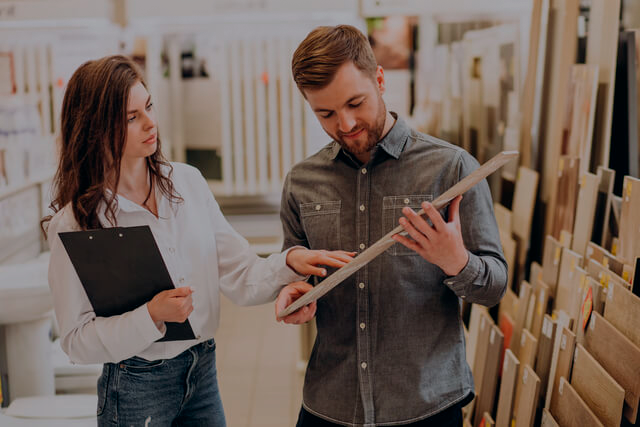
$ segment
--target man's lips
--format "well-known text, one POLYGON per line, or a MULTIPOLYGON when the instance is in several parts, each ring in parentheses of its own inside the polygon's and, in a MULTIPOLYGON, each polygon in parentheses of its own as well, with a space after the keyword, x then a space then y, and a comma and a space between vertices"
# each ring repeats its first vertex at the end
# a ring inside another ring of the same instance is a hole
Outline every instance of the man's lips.
POLYGON ((359 136, 364 130, 364 128, 361 128, 361 129, 355 132, 347 134, 343 134, 343 137, 348 138, 354 138, 359 136))

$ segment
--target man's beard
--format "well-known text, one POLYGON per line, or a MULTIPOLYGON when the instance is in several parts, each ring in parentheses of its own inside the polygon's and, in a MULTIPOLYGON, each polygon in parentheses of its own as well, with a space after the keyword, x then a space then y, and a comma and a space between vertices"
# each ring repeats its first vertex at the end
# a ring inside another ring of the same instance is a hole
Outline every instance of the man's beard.
POLYGON ((343 149, 352 154, 357 155, 366 153, 372 150, 380 140, 384 129, 386 114, 386 107, 380 96, 379 101, 379 113, 372 125, 364 123, 356 123, 353 129, 346 133, 340 132, 333 138, 341 145, 343 149), (366 144, 350 145, 343 140, 343 135, 352 133, 359 129, 365 129, 367 136, 366 144))

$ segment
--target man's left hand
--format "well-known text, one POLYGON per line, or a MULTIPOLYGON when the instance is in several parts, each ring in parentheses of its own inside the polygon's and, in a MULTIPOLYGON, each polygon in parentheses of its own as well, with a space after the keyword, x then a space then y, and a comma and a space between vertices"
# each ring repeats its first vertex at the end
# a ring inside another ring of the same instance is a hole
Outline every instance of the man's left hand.
POLYGON ((427 221, 410 208, 406 206, 402 212, 406 217, 399 218, 399 222, 413 239, 397 234, 391 238, 420 254, 424 259, 440 267, 447 276, 456 276, 467 265, 469 255, 463 243, 459 210, 462 196, 458 196, 451 202, 449 210, 449 221, 445 222, 440 214, 431 203, 425 202, 421 205, 427 216, 431 221, 433 226, 428 225, 427 221))

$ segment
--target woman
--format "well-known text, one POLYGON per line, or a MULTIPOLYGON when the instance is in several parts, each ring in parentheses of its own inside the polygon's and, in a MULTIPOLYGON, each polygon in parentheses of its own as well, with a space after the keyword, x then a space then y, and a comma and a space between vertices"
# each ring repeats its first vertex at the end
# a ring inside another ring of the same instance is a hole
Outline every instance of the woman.
MULTIPOLYGON (((55 215, 46 218, 51 252, 49 279, 63 348, 73 363, 105 363, 98 384, 98 425, 189 425, 224 426, 225 420, 216 379, 214 334, 219 323, 219 290, 239 305, 259 304, 274 300, 281 287, 308 274, 325 275, 325 270, 317 265, 341 267, 352 258, 347 252, 312 251, 299 247, 263 260, 251 252, 247 241, 235 232, 224 218, 202 175, 194 168, 184 164, 169 164, 162 156, 153 106, 140 71, 127 57, 111 56, 83 64, 68 81, 61 116, 61 149, 52 205, 55 215), (130 312, 106 318, 96 316, 58 235, 66 231, 147 224, 151 229, 170 274, 177 288, 158 293, 147 303, 130 312), (183 322, 188 318, 198 339, 190 341, 155 342, 165 333, 165 322, 183 322)), ((316 310, 314 305, 303 310, 316 310)))

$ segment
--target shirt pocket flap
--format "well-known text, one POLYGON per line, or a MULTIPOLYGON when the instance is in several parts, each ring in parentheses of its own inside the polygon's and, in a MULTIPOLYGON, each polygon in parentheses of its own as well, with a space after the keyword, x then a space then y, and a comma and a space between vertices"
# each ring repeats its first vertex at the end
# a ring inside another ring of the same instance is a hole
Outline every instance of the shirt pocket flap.
POLYGON ((427 194, 429 195, 409 195, 387 196, 383 198, 383 209, 387 209, 402 208, 406 206, 413 207, 420 207, 422 202, 429 201, 430 203, 433 199, 433 195, 427 194))
POLYGON ((303 217, 307 216, 328 214, 335 213, 339 213, 341 208, 341 201, 324 201, 320 202, 316 202, 304 203, 300 204, 300 215, 303 217))

